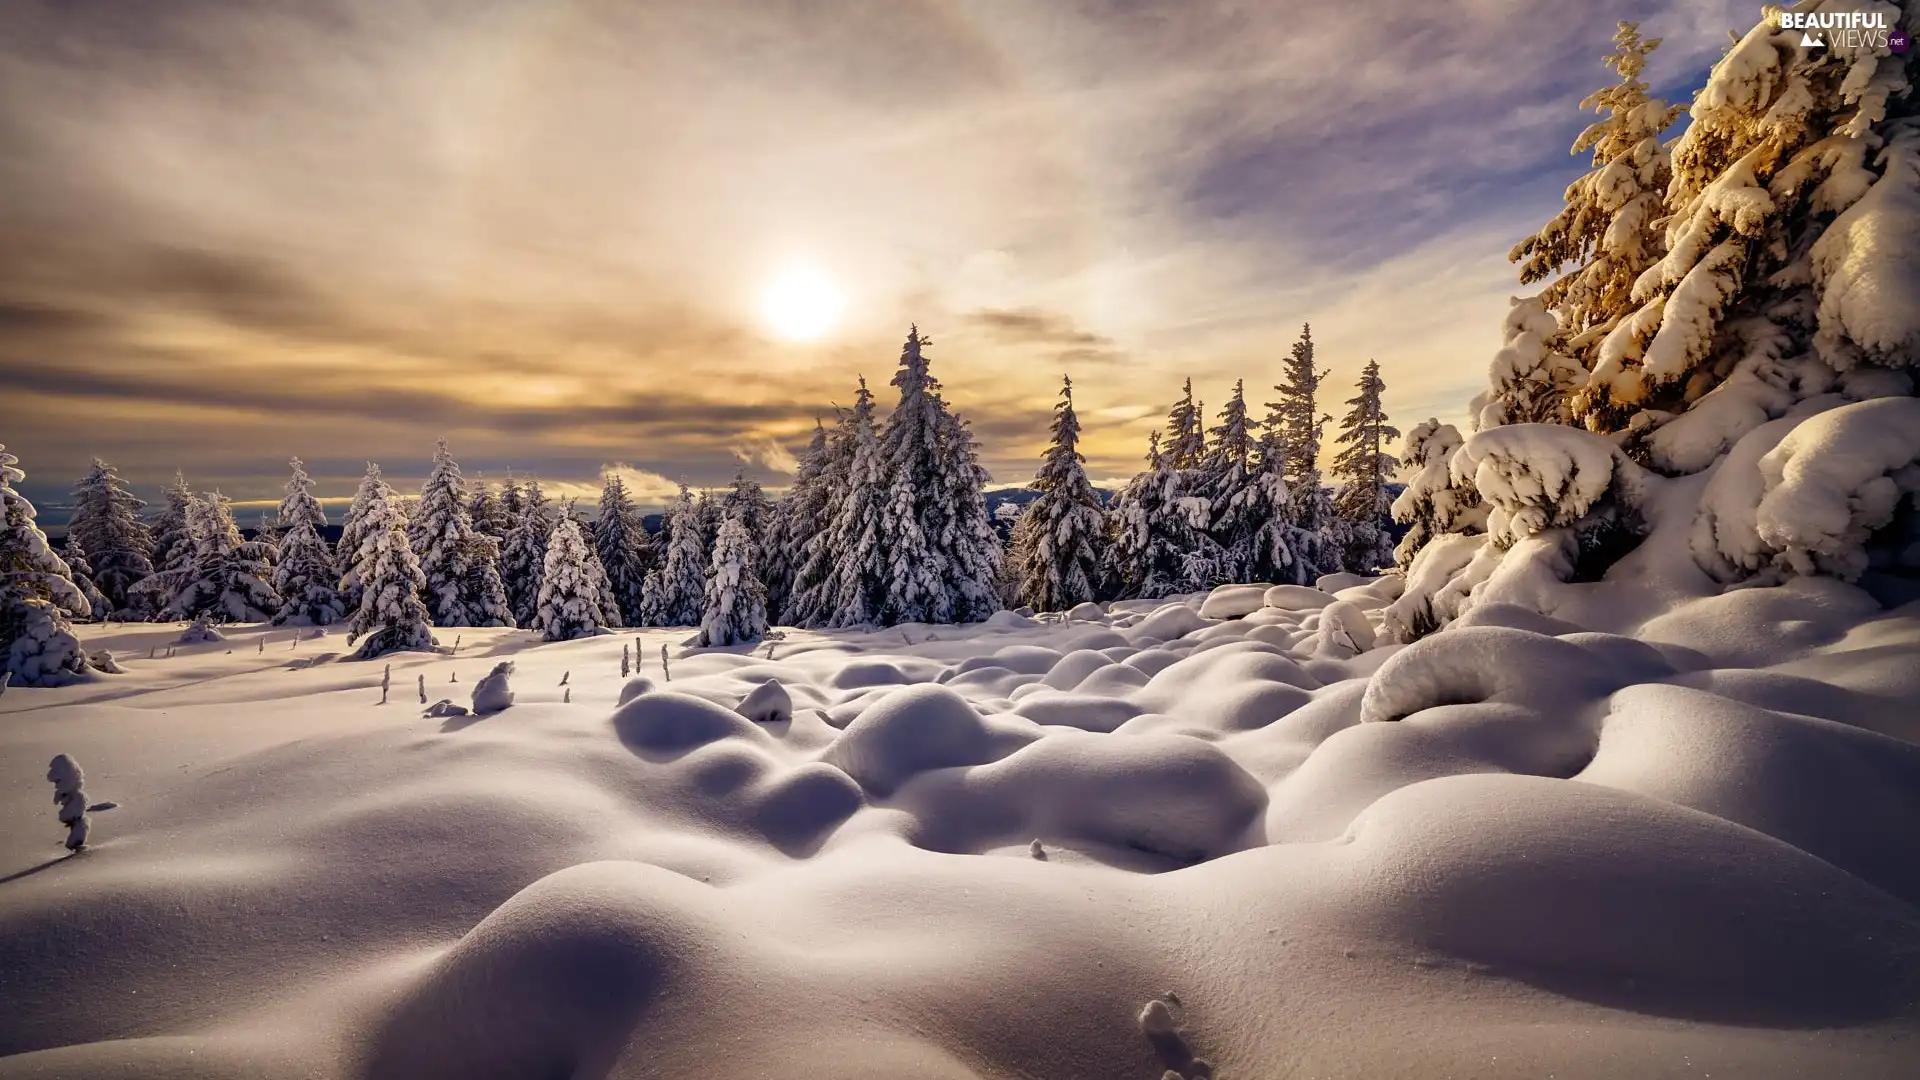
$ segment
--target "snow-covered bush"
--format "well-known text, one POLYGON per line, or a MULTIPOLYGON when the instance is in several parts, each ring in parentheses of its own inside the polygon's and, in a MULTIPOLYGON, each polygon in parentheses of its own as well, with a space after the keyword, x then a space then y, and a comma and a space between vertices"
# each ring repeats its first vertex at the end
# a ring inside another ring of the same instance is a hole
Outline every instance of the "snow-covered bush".
POLYGON ((768 630, 764 590, 755 570, 753 545, 741 515, 729 515, 720 528, 704 593, 704 611, 695 645, 701 646, 727 646, 760 641, 768 630))
POLYGON ((226 640, 225 636, 215 627, 209 619, 203 617, 192 621, 175 642, 179 645, 211 644, 226 640))

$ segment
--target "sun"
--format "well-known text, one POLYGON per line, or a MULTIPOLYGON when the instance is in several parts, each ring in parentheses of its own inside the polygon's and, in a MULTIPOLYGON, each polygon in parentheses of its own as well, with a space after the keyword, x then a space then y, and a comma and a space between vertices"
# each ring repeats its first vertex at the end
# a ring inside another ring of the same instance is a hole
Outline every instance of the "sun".
POLYGON ((794 264, 784 269, 766 285, 761 294, 760 313, 768 328, 775 336, 788 341, 801 342, 818 340, 838 324, 843 308, 843 296, 830 277, 816 266, 809 264, 794 264))

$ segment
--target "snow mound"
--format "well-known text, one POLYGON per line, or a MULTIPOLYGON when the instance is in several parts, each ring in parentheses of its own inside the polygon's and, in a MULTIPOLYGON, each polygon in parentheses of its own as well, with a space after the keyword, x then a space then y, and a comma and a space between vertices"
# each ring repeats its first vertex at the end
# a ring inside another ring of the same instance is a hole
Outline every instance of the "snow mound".
POLYGON ((1015 728, 992 726, 962 697, 946 687, 921 685, 894 690, 860 712, 822 759, 848 774, 869 792, 885 796, 915 774, 935 769, 980 764, 999 759, 1034 737, 1015 728))
POLYGON ((1223 585, 1213 590, 1201 605, 1198 614, 1204 619, 1237 619, 1253 613, 1264 606, 1265 587, 1258 585, 1223 585))

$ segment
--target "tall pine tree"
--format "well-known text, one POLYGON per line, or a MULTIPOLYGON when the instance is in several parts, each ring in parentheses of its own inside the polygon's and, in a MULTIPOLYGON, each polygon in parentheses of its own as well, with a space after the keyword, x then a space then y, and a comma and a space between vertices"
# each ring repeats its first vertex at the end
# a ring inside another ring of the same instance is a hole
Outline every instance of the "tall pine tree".
POLYGON ((597 562, 578 525, 570 514, 559 518, 554 526, 544 555, 542 581, 531 628, 539 630, 546 641, 559 641, 599 635, 606 624, 606 613, 603 607, 603 576, 597 572, 597 562))
POLYGON ((620 618, 625 625, 641 625, 645 575, 654 563, 652 544, 620 473, 610 470, 605 475, 597 516, 592 525, 592 542, 613 594, 620 618))
POLYGON ((504 580, 514 625, 532 628, 538 613, 538 601, 548 542, 560 513, 548 500, 536 479, 517 489, 521 512, 504 545, 500 559, 500 573, 504 580))
POLYGON ((427 584, 426 601, 435 626, 480 626, 503 625, 502 612, 487 609, 491 599, 485 569, 475 564, 487 558, 495 548, 484 534, 477 533, 471 520, 463 475, 443 438, 437 441, 433 468, 423 486, 419 506, 418 553, 427 584))
POLYGON ((846 495, 823 541, 823 549, 832 565, 823 586, 823 623, 836 629, 877 623, 889 592, 891 564, 885 552, 888 484, 884 449, 873 427, 873 399, 863 377, 851 415, 852 428, 846 495))
POLYGON ((755 547, 743 513, 736 510, 727 514, 718 532, 713 559, 705 584, 702 616, 696 646, 720 647, 757 642, 765 636, 767 625, 764 589, 754 565, 755 547))
POLYGON ((1350 410, 1342 420, 1336 442, 1342 446, 1334 462, 1334 475, 1341 483, 1334 501, 1346 541, 1345 564, 1356 571, 1369 572, 1393 565, 1393 545, 1387 529, 1392 503, 1386 484, 1399 463, 1386 451, 1389 441, 1400 437, 1400 432, 1388 424, 1382 403, 1384 385, 1377 362, 1370 360, 1363 371, 1355 398, 1347 400, 1350 410))
POLYGON ((1310 326, 1303 326, 1301 337, 1295 342, 1283 367, 1284 381, 1275 387, 1280 400, 1268 403, 1265 424, 1278 433, 1288 459, 1285 474, 1292 501, 1292 518, 1299 530, 1299 543, 1294 546, 1295 574, 1306 582, 1342 569, 1338 524, 1323 484, 1319 465, 1324 427, 1332 418, 1319 410, 1318 393, 1327 372, 1317 367, 1310 326))
POLYGON ((827 466, 828 438, 824 425, 816 418, 816 428, 807 446, 798 457, 794 483, 775 508, 770 536, 765 548, 763 575, 770 617, 794 623, 796 618, 792 600, 796 595, 796 579, 805 560, 805 544, 824 527, 824 504, 827 494, 823 476, 827 466))
POLYGON ((325 513, 313 493, 313 483, 299 458, 290 459, 291 475, 285 487, 286 495, 278 509, 278 521, 282 535, 278 561, 274 568, 273 585, 282 602, 272 619, 276 625, 300 620, 312 626, 327 626, 345 617, 345 603, 336 586, 340 576, 332 550, 321 535, 326 527, 325 513))
POLYGON ((1018 603, 1042 611, 1063 611, 1094 599, 1100 563, 1098 546, 1105 521, 1100 500, 1086 475, 1083 456, 1078 452, 1079 424, 1073 405, 1071 378, 1065 378, 1051 429, 1053 437, 1033 485, 1042 494, 1027 507, 1018 527, 1020 553, 1018 603))
POLYGON ((375 498, 390 497, 380 467, 377 463, 368 462, 366 470, 342 523, 342 535, 336 546, 336 566, 341 574, 339 589, 346 610, 350 613, 358 611, 364 599, 365 581, 360 560, 368 524, 367 516, 375 498))
POLYGON ((216 491, 199 496, 189 508, 188 529, 194 546, 192 557, 183 569, 165 572, 176 576, 173 598, 165 612, 170 618, 219 622, 266 622, 281 609, 281 600, 271 584, 270 545, 257 541, 244 541, 233 519, 228 498, 216 491))
POLYGON ((407 520, 398 497, 379 475, 376 467, 370 466, 369 475, 374 484, 360 507, 357 549, 351 554, 363 584, 362 600, 349 623, 348 645, 365 638, 355 655, 358 659, 370 659, 397 651, 437 651, 428 624, 430 616, 421 598, 426 582, 408 538, 407 520))
POLYGON ((689 626, 697 624, 700 619, 706 569, 710 561, 699 520, 700 510, 690 490, 683 483, 677 498, 668 511, 670 537, 664 561, 657 571, 648 575, 650 586, 644 600, 644 623, 656 626, 689 626))
POLYGON ((146 503, 133 495, 111 465, 95 457, 87 474, 74 489, 74 509, 69 522, 69 541, 78 540, 89 557, 93 581, 108 601, 107 609, 95 614, 103 616, 128 610, 132 587, 153 572, 154 537, 138 517, 146 503))

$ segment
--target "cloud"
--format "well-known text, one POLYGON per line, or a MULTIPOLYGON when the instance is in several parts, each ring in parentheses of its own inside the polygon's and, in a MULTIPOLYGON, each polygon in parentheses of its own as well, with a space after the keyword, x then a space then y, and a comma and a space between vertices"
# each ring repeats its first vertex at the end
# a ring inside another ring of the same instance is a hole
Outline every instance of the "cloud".
POLYGON ((798 463, 794 456, 778 442, 770 437, 737 443, 732 448, 733 455, 744 464, 758 465, 772 472, 791 476, 797 471, 798 463))

